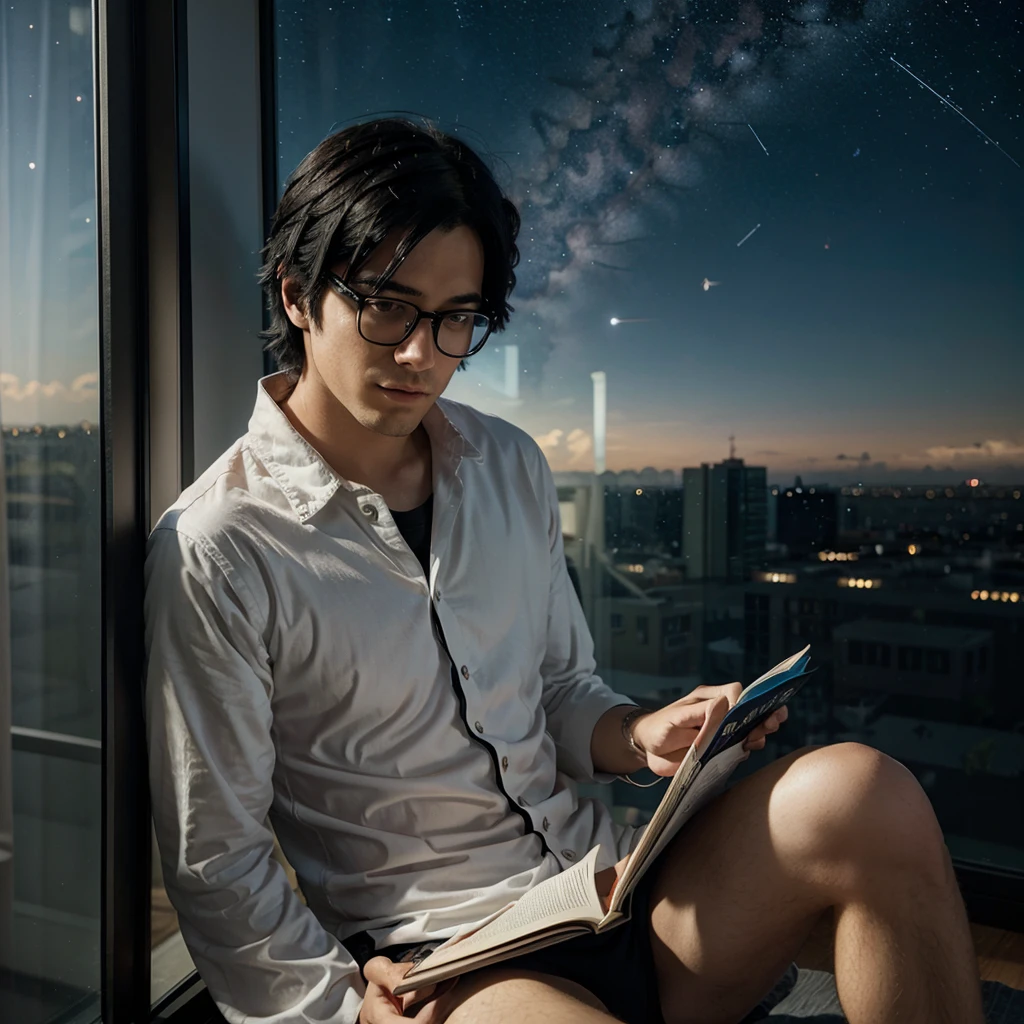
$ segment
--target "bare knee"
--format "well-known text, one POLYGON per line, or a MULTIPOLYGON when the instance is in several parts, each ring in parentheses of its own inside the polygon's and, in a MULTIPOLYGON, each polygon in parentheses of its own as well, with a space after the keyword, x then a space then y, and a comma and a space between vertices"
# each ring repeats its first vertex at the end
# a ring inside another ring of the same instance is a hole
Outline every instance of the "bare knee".
POLYGON ((771 802, 772 835, 802 863, 838 865, 855 874, 887 865, 905 867, 946 877, 949 856, 929 799, 910 770, 882 752, 864 744, 846 742, 799 751, 773 791, 771 802))
POLYGON ((514 1023, 523 1019, 532 1019, 531 1010, 538 1015, 547 1009, 553 1014, 556 1007, 581 1004, 595 1012, 582 1021, 612 1021, 602 1002, 588 990, 569 980, 536 972, 494 967, 481 969, 461 977, 457 985, 445 996, 442 1018, 450 1024, 472 1024, 483 1020, 514 1023))

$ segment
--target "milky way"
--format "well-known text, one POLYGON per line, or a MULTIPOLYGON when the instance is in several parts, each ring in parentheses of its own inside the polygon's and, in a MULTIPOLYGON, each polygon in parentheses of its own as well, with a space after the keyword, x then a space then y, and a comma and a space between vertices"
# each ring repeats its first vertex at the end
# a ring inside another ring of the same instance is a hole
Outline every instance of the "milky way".
POLYGON ((532 125, 542 144, 540 159, 517 169, 512 194, 523 212, 526 259, 520 269, 518 295, 529 299, 557 295, 586 271, 625 271, 631 263, 632 249, 665 217, 672 217, 688 190, 700 181, 710 160, 739 127, 746 131, 749 114, 771 108, 771 83, 786 79, 794 52, 814 61, 825 49, 833 50, 851 34, 859 44, 870 27, 870 5, 863 2, 792 4, 781 13, 766 14, 760 3, 742 2, 733 21, 719 23, 697 13, 697 5, 679 0, 634 4, 619 21, 605 26, 592 48, 588 67, 578 77, 551 77, 553 98, 532 112, 532 125))

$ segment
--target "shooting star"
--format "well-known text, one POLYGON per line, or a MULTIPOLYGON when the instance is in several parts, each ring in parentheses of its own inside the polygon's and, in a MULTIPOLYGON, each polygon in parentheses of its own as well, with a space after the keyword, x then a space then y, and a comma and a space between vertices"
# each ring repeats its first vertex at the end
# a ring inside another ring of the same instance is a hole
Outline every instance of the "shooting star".
POLYGON ((614 317, 610 319, 610 326, 617 326, 623 324, 654 322, 655 318, 622 318, 614 317))
POLYGON ((894 58, 890 56, 890 60, 932 93, 951 109, 959 115, 1002 154, 1016 166, 1020 169, 1020 164, 1004 150, 989 136, 954 105, 929 85, 894 58))
POLYGON ((738 243, 737 241, 737 247, 741 246, 748 239, 760 228, 761 224, 759 222, 755 227, 748 232, 738 243))
POLYGON ((756 132, 749 123, 747 125, 748 127, 754 135, 755 138, 761 146, 767 156, 769 154, 767 150, 763 143, 760 139, 756 132))
POLYGON ((705 277, 702 283, 702 288, 705 292, 709 291, 711 287, 719 285, 722 282, 716 281, 712 281, 705 277))

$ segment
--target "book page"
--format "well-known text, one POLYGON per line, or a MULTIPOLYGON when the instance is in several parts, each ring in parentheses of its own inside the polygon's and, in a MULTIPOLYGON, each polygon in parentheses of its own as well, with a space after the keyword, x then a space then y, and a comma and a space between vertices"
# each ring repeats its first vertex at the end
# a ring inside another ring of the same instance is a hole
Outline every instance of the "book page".
POLYGON ((799 678, 804 673, 809 646, 782 662, 748 687, 743 693, 757 689, 748 707, 742 708, 743 696, 731 707, 705 722, 672 779, 660 803, 621 875, 612 897, 608 916, 621 912, 632 889, 651 862, 689 817, 722 789, 728 776, 743 758, 742 741, 775 706, 803 685, 799 678), (698 791, 686 801, 692 786, 698 791), (715 770, 703 778, 713 765, 715 770))
POLYGON ((424 971, 478 954, 526 935, 555 925, 575 921, 587 922, 595 925, 605 916, 594 882, 596 859, 600 847, 595 847, 584 859, 571 868, 545 880, 520 898, 512 907, 485 926, 458 940, 441 946, 409 973, 409 977, 420 971, 424 971))
POLYGON ((699 758, 701 753, 715 735, 728 710, 707 719, 673 777, 664 795, 620 877, 612 897, 609 914, 621 912, 627 897, 642 873, 644 867, 649 861, 649 853, 670 821, 683 797, 701 768, 699 758))
POLYGON ((635 866, 639 875, 655 860, 688 820, 723 790, 734 769, 744 758, 744 753, 739 745, 728 749, 709 761, 697 774, 692 784, 685 792, 665 826, 661 829, 641 862, 635 866))
POLYGON ((554 926, 511 941, 498 947, 455 962, 425 969, 420 964, 415 973, 411 970, 393 990, 395 996, 433 985, 463 973, 506 960, 510 958, 542 949, 580 935, 591 934, 594 929, 578 922, 554 926))

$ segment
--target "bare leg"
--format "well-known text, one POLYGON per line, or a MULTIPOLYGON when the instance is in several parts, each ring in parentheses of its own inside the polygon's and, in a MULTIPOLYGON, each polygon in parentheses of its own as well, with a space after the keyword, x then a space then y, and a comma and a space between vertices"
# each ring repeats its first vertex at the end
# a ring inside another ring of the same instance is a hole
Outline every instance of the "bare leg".
POLYGON ((666 852, 654 890, 651 933, 666 1024, 736 1024, 764 995, 796 955, 820 915, 834 908, 836 923, 836 975, 840 998, 851 1024, 898 1020, 907 1024, 983 1024, 980 987, 967 921, 941 832, 925 794, 904 766, 869 747, 847 743, 795 752, 739 782, 688 825, 666 852))
POLYGON ((438 1020, 453 1024, 550 1024, 613 1024, 617 1020, 605 1011, 602 1003, 589 992, 573 982, 532 972, 516 972, 496 967, 481 970, 463 977, 451 992, 440 1001, 438 1020))

